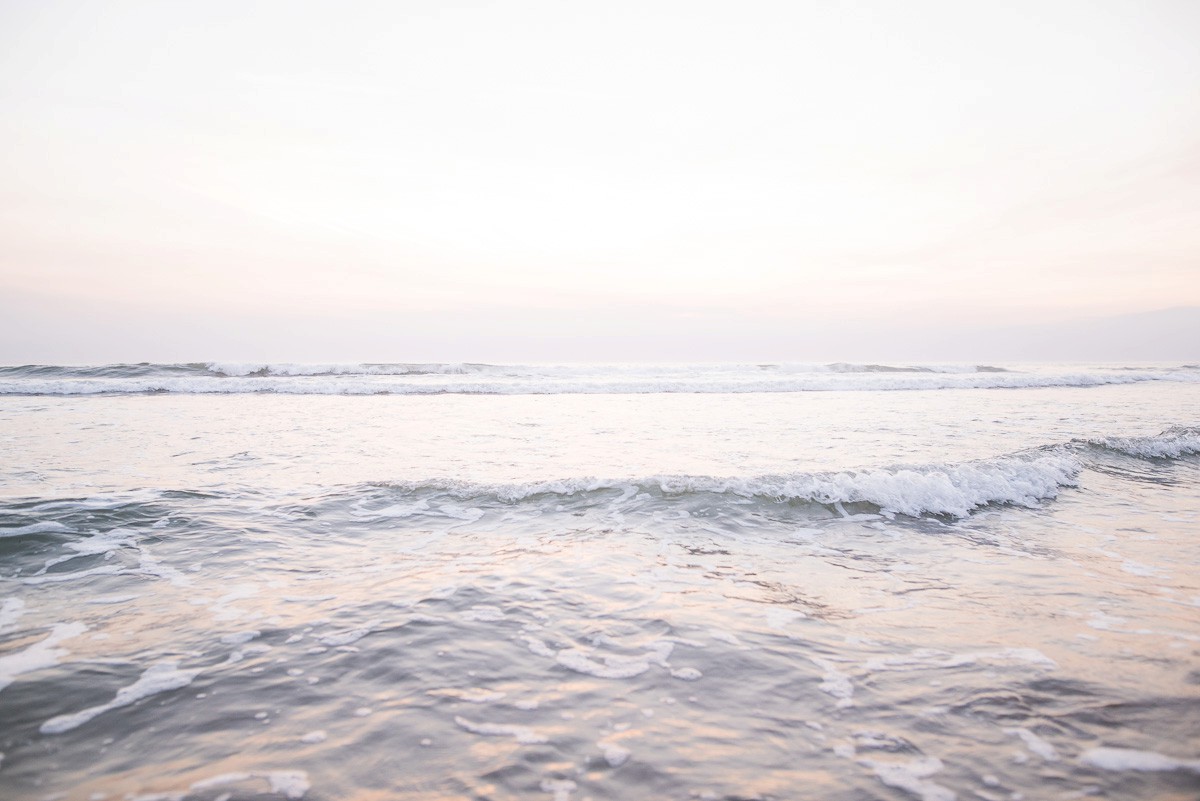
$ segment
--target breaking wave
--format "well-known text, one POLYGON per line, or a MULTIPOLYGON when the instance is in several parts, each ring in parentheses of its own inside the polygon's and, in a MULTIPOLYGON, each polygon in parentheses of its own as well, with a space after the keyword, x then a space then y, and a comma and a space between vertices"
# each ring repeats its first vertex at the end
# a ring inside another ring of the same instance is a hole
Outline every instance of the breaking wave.
MULTIPOLYGON (((663 516, 725 518, 746 522, 762 516, 824 518, 861 514, 962 519, 983 508, 1003 505, 1034 508, 1081 483, 1081 475, 1093 466, 1102 470, 1112 457, 1136 460, 1190 460, 1200 453, 1200 428, 1174 427, 1154 436, 1080 440, 972 461, 851 470, 744 476, 670 475, 617 478, 577 477, 513 483, 487 483, 447 479, 372 482, 364 485, 330 487, 326 493, 308 497, 293 511, 308 517, 313 505, 340 508, 352 519, 405 521, 405 525, 461 525, 479 522, 486 516, 525 512, 534 517, 599 513, 620 520, 663 516)), ((0 523, 0 539, 54 536, 74 531, 76 512, 89 526, 94 516, 106 510, 124 515, 131 504, 171 507, 181 504, 219 502, 222 498, 206 494, 141 491, 81 499, 43 500, 32 506, 18 504, 19 516, 0 523), (53 512, 54 522, 42 521, 42 512, 53 512)))
POLYGON ((777 393, 823 391, 860 391, 1082 387, 1149 382, 1200 383, 1200 372, 1185 366, 1170 367, 1080 366, 1039 366, 1020 369, 990 365, 779 364, 639 365, 497 365, 470 363, 279 364, 215 363, 129 364, 78 367, 34 365, 0 368, 0 395, 84 395, 141 393, 216 394, 272 393, 305 395, 438 394, 647 394, 670 393, 777 393))
MULTIPOLYGON (((888 516, 965 518, 981 508, 998 505, 1033 507, 1057 497, 1064 488, 1077 486, 1080 474, 1088 468, 1094 441, 1075 441, 992 458, 956 463, 899 466, 872 469, 752 476, 664 475, 622 479, 589 477, 505 484, 488 484, 450 480, 377 483, 369 486, 385 491, 365 514, 397 518, 448 515, 462 519, 481 516, 487 509, 531 505, 560 512, 598 506, 621 512, 698 509, 709 515, 725 510, 770 507, 819 506, 845 516, 847 506, 888 516)), ((1179 427, 1151 437, 1112 438, 1103 446, 1133 459, 1181 459, 1200 453, 1200 430, 1179 427)))
POLYGON ((439 501, 452 500, 475 507, 537 503, 610 504, 631 508, 674 503, 703 495, 719 505, 722 501, 736 506, 750 503, 828 506, 864 504, 887 515, 967 517, 973 510, 992 504, 1012 504, 1030 507, 1057 494, 1062 487, 1073 486, 1082 465, 1068 454, 1049 453, 1028 457, 1014 456, 969 463, 818 473, 740 477, 668 475, 631 479, 578 478, 504 485, 488 485, 454 481, 388 482, 376 485, 394 491, 405 502, 380 511, 397 518, 437 512, 439 501))
POLYGON ((1135 437, 1110 437, 1087 440, 1087 444, 1097 448, 1143 459, 1177 459, 1191 455, 1200 454, 1200 429, 1188 427, 1174 427, 1155 436, 1135 437))
POLYGON ((1091 448, 1102 447, 1135 459, 1183 459, 1200 453, 1200 428, 1175 427, 1154 436, 1114 438, 1100 441, 1074 441, 991 458, 957 463, 906 465, 872 469, 751 476, 663 475, 629 479, 579 478, 506 484, 487 484, 448 480, 413 482, 381 482, 371 486, 387 491, 371 514, 393 517, 437 516, 452 508, 460 518, 472 508, 481 515, 486 508, 533 504, 560 511, 593 505, 624 511, 688 507, 691 501, 711 515, 715 510, 751 507, 817 505, 845 516, 847 505, 888 516, 965 518, 981 508, 997 505, 1032 507, 1057 497, 1063 489, 1077 486, 1080 474, 1091 465, 1091 448))

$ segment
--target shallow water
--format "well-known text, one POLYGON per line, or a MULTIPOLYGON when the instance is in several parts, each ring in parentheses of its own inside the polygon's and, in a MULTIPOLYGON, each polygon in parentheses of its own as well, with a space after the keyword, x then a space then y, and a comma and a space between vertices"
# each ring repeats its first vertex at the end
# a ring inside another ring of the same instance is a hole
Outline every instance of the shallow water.
POLYGON ((1200 787, 1200 384, 1172 380, 1080 387, 681 394, 296 396, 283 394, 21 395, 0 398, 0 565, 0 795, 6 798, 737 798, 1195 798, 1200 787))

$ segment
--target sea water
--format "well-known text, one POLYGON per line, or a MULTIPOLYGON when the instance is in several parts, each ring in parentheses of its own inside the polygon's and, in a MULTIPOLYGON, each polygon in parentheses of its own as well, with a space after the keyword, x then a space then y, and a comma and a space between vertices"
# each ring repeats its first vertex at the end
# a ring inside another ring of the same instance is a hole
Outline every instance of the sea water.
POLYGON ((0 368, 0 798, 10 799, 756 799, 1195 798, 1200 791, 1200 369, 1195 365, 179 365, 0 368))

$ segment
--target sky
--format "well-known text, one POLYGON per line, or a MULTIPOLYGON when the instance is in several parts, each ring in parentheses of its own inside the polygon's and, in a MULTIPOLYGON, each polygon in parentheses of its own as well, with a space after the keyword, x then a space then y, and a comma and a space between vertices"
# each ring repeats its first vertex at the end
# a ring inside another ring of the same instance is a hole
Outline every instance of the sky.
MULTIPOLYGON (((76 2, 0 0, 0 363, 235 360, 358 361, 757 359, 929 356, 995 346, 996 332, 1200 305, 1200 5, 1184 0, 1017 2, 521 2, 76 2)), ((1165 355, 1171 344, 1150 339, 1142 357, 1165 355)))

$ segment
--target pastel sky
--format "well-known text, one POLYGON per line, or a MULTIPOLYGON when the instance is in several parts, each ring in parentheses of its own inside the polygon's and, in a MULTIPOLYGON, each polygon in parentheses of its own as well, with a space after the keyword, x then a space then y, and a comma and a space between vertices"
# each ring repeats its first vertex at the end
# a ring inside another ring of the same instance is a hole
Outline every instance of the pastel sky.
POLYGON ((561 2, 73 2, 0 0, 0 363, 226 359, 457 360, 840 357, 839 341, 893 351, 911 329, 956 336, 975 327, 1035 324, 1200 304, 1200 2, 1124 2, 561 2))

